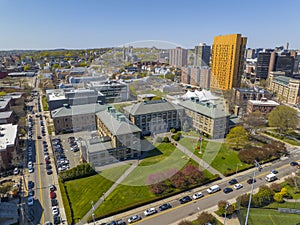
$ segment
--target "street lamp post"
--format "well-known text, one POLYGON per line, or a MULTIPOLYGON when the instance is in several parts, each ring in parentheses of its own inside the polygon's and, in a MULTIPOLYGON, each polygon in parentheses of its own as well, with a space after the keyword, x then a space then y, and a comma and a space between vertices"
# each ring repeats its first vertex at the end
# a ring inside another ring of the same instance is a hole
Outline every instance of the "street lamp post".
POLYGON ((226 220, 227 216, 226 218, 227 214, 227 210, 230 205, 227 203, 226 202, 225 211, 225 216, 224 221, 224 225, 226 224, 226 220))
POLYGON ((262 168, 259 163, 255 160, 254 159, 254 163, 255 167, 252 180, 251 190, 249 199, 247 213, 245 223, 245 225, 248 225, 248 221, 250 210, 251 202, 253 193, 254 185, 256 170, 256 169, 257 168, 259 172, 260 172, 262 168))

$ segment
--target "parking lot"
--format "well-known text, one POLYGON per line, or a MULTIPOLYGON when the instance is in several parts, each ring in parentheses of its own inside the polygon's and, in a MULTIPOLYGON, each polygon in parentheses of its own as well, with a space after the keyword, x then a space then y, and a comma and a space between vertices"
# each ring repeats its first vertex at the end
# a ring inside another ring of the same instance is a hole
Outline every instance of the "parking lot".
POLYGON ((55 156, 56 164, 58 171, 58 172, 73 168, 80 164, 80 152, 77 140, 78 140, 76 133, 72 133, 70 134, 58 135, 51 138, 51 140, 53 152, 55 156))

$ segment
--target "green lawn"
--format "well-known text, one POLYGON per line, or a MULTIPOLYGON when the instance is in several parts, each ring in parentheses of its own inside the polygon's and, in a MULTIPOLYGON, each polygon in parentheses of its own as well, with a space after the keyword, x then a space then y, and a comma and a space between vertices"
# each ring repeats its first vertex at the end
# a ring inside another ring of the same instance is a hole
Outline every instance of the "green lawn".
POLYGON ((114 181, 124 173, 128 169, 130 165, 125 165, 116 167, 99 172, 102 176, 98 175, 98 174, 90 177, 78 179, 70 181, 65 182, 66 190, 68 194, 70 200, 70 204, 73 211, 74 217, 75 222, 79 221, 79 219, 83 217, 91 208, 91 201, 96 202, 103 194, 105 192, 113 185, 114 181))
POLYGON ((42 106, 44 111, 48 111, 48 105, 46 97, 47 96, 43 96, 42 99, 42 106))
MULTIPOLYGON (((300 222, 300 215, 294 214, 290 214, 280 213, 276 210, 268 209, 263 209, 251 208, 250 211, 248 222, 249 225, 295 225, 300 222)), ((246 209, 242 211, 240 211, 242 215, 244 219, 246 216, 246 209)))
POLYGON ((251 166, 240 161, 238 157, 238 152, 230 149, 223 143, 215 142, 204 140, 202 141, 201 152, 203 153, 199 153, 201 149, 196 149, 198 144, 197 140, 190 138, 183 138, 178 142, 182 145, 186 147, 189 151, 194 152, 194 154, 201 158, 208 163, 214 168, 223 174, 231 172, 235 172, 237 168, 238 171, 251 166))
MULTIPOLYGON (((155 149, 149 152, 149 157, 151 154, 151 157, 143 159, 140 163, 139 166, 134 169, 122 183, 118 185, 118 186, 95 211, 95 216, 98 217, 110 214, 117 211, 126 209, 129 207, 135 206, 139 204, 149 202, 147 201, 158 199, 159 197, 149 191, 149 187, 145 186, 147 177, 151 174, 166 171, 174 168, 181 169, 188 163, 198 164, 191 160, 183 154, 180 150, 176 149, 176 147, 169 143, 162 143, 157 145, 155 149)), ((211 178, 213 176, 206 169, 204 172, 207 178, 211 178)))

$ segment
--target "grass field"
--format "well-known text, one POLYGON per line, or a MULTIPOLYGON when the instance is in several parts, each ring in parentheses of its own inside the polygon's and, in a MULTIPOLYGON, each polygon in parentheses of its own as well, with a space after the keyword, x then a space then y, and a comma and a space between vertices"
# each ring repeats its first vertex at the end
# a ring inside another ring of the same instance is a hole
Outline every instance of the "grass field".
POLYGON ((199 153, 200 150, 196 149, 198 144, 197 140, 190 138, 183 138, 178 142, 182 145, 186 147, 189 151, 194 152, 194 154, 201 158, 208 163, 214 168, 223 174, 231 172, 235 172, 237 168, 238 171, 251 166, 240 161, 238 157, 238 152, 230 149, 223 143, 215 142, 204 140, 202 142, 201 150, 202 154, 199 153))
POLYGON ((73 211, 74 217, 75 222, 78 222, 80 218, 82 218, 91 208, 91 201, 95 202, 113 185, 114 181, 120 176, 128 169, 129 165, 125 165, 123 166, 117 167, 103 171, 103 176, 97 175, 99 174, 89 177, 65 182, 66 189, 70 200, 70 204, 73 211))
MULTIPOLYGON (((143 159, 139 166, 134 169, 128 176, 106 199, 95 211, 95 216, 98 217, 121 210, 127 209, 129 207, 135 206, 139 204, 154 200, 160 197, 152 194, 147 186, 145 186, 147 177, 151 174, 166 171, 173 168, 182 169, 187 163, 191 163, 196 164, 196 162, 192 161, 173 145, 169 143, 162 143, 156 146, 158 147, 148 153, 151 157, 143 159)), ((207 178, 211 178, 213 176, 206 169, 204 172, 207 178)))
POLYGON ((42 99, 42 106, 44 111, 48 111, 48 105, 46 97, 47 96, 43 96, 42 99))
MULTIPOLYGON (((270 209, 261 209, 251 208, 249 216, 248 223, 250 225, 295 225, 300 222, 300 215, 294 214, 290 214, 280 213, 276 210, 270 209)), ((244 211, 240 211, 243 218, 247 217, 246 216, 246 210, 242 210, 244 211)))

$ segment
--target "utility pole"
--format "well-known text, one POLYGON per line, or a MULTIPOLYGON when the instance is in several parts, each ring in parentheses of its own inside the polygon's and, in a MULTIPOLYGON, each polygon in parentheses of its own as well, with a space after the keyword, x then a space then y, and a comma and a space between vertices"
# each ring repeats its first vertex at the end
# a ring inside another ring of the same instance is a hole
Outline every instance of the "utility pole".
POLYGON ((262 168, 260 164, 255 160, 254 159, 254 164, 256 168, 254 170, 252 181, 251 190, 249 199, 247 213, 245 223, 245 225, 248 225, 248 221, 250 210, 251 202, 253 193, 254 185, 256 170, 257 168, 259 172, 263 169, 262 168))
POLYGON ((226 204, 225 208, 225 212, 224 225, 226 224, 226 222, 227 210, 230 205, 227 203, 226 204))

